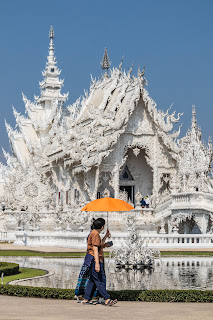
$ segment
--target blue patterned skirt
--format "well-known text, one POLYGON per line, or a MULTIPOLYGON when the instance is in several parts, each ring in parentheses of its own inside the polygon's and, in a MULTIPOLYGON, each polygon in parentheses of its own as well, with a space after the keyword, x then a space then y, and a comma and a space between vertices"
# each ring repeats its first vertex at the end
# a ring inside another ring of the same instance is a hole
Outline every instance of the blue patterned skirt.
MULTIPOLYGON (((81 268, 78 279, 77 284, 75 290, 75 296, 84 296, 85 289, 88 281, 89 280, 91 263, 93 261, 94 257, 91 255, 87 253, 85 257, 84 262, 81 268)), ((94 297, 100 296, 98 293, 97 289, 94 294, 94 297)))

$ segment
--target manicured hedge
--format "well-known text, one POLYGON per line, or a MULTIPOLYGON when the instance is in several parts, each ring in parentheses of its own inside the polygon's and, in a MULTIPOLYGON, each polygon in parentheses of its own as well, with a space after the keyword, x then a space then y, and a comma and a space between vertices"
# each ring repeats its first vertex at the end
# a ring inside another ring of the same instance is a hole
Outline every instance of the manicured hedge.
POLYGON ((3 272, 4 274, 4 276, 8 276, 16 274, 20 273, 19 272, 19 264, 13 263, 4 262, 0 262, 0 277, 3 272))
POLYGON ((32 297, 45 298, 60 299, 73 300, 75 296, 74 289, 62 289, 50 288, 36 287, 12 285, 0 285, 0 294, 2 295, 6 295, 24 297, 32 297))
POLYGON ((213 290, 209 291, 195 290, 122 290, 120 291, 111 291, 110 294, 112 299, 116 299, 116 298, 121 301, 135 301, 158 302, 213 302, 213 290))
MULTIPOLYGON (((122 290, 120 291, 109 291, 112 299, 117 299, 120 301, 135 301, 158 302, 213 302, 213 290, 209 291, 193 290, 122 290)), ((4 285, 0 285, 0 294, 5 295, 27 297, 31 297, 59 299, 73 300, 75 296, 74 289, 66 289, 46 288, 36 287, 20 286, 4 285)))

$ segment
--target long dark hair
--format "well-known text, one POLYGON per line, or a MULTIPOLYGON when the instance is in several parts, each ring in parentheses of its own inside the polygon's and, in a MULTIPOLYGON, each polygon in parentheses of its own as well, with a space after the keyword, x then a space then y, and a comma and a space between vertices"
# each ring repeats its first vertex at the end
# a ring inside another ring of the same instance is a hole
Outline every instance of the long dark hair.
POLYGON ((105 224, 105 219, 101 218, 97 218, 99 219, 94 219, 91 226, 91 230, 95 230, 93 229, 97 230, 102 228, 105 224))

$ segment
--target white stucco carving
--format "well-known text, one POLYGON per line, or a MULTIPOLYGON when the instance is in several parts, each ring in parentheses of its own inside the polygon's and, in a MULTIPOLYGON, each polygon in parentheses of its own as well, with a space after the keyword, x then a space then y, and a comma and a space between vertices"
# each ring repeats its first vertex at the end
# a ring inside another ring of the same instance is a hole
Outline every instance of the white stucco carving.
POLYGON ((4 153, 8 166, 0 165, 1 200, 6 208, 5 219, 11 222, 16 217, 16 225, 29 226, 40 227, 46 230, 71 230, 77 232, 76 226, 89 227, 89 216, 81 213, 80 209, 88 202, 106 194, 116 198, 121 198, 134 205, 136 209, 124 219, 114 214, 110 219, 112 228, 124 231, 133 221, 143 233, 147 230, 154 232, 168 230, 169 234, 173 229, 181 231, 182 225, 187 220, 193 220, 201 232, 212 232, 213 181, 211 169, 213 153, 211 138, 206 147, 202 141, 200 129, 197 125, 195 107, 193 107, 191 128, 183 138, 178 139, 181 127, 176 127, 182 114, 169 111, 171 107, 165 112, 157 108, 156 104, 150 97, 146 87, 145 70, 138 70, 137 76, 132 75, 132 66, 128 72, 122 71, 122 61, 119 67, 111 69, 106 50, 102 64, 105 74, 98 80, 92 78, 89 90, 72 105, 64 106, 69 94, 61 94, 63 82, 59 77, 61 71, 58 69, 54 52, 54 32, 51 26, 49 52, 45 69, 42 73, 44 79, 39 83, 41 92, 32 102, 23 95, 26 112, 25 117, 13 109, 17 125, 15 130, 6 122, 6 127, 12 150, 12 155, 4 153), (140 209, 140 200, 148 195, 150 201, 149 208, 140 209))

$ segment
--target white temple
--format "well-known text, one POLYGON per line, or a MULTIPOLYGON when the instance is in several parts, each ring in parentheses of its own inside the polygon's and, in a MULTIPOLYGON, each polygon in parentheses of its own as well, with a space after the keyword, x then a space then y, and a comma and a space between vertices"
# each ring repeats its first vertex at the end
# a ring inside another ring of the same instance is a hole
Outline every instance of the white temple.
POLYGON ((169 243, 169 239, 176 237, 176 243, 191 243, 190 235, 196 234, 198 240, 205 236, 206 241, 196 240, 201 243, 205 242, 212 243, 211 236, 213 228, 213 212, 212 143, 210 138, 207 145, 202 142, 200 129, 197 124, 195 109, 193 105, 191 127, 184 138, 179 138, 180 128, 175 130, 174 125, 178 123, 181 115, 158 110, 156 104, 150 97, 146 88, 147 83, 143 71, 138 70, 137 76, 132 75, 132 68, 127 72, 122 70, 122 60, 118 68, 110 69, 110 64, 106 48, 101 66, 105 73, 100 80, 92 79, 90 89, 72 105, 64 106, 69 94, 60 93, 64 82, 58 77, 62 71, 58 69, 53 46, 54 32, 51 26, 49 52, 45 69, 42 73, 44 80, 39 83, 41 92, 32 102, 23 94, 26 111, 25 117, 13 109, 17 125, 15 130, 6 122, 6 127, 12 150, 12 156, 4 151, 7 165, 0 164, 0 193, 2 204, 0 215, 0 231, 5 232, 18 244, 39 245, 57 245, 75 247, 84 247, 84 241, 90 228, 90 221, 93 216, 106 216, 106 213, 88 213, 79 211, 89 201, 108 195, 128 201, 134 205, 135 209, 129 212, 109 212, 109 222, 115 244, 119 245, 125 238, 128 231, 133 225, 137 227, 139 233, 145 237, 152 237, 154 243, 169 243), (140 200, 149 195, 150 203, 149 208, 141 208, 140 200))

